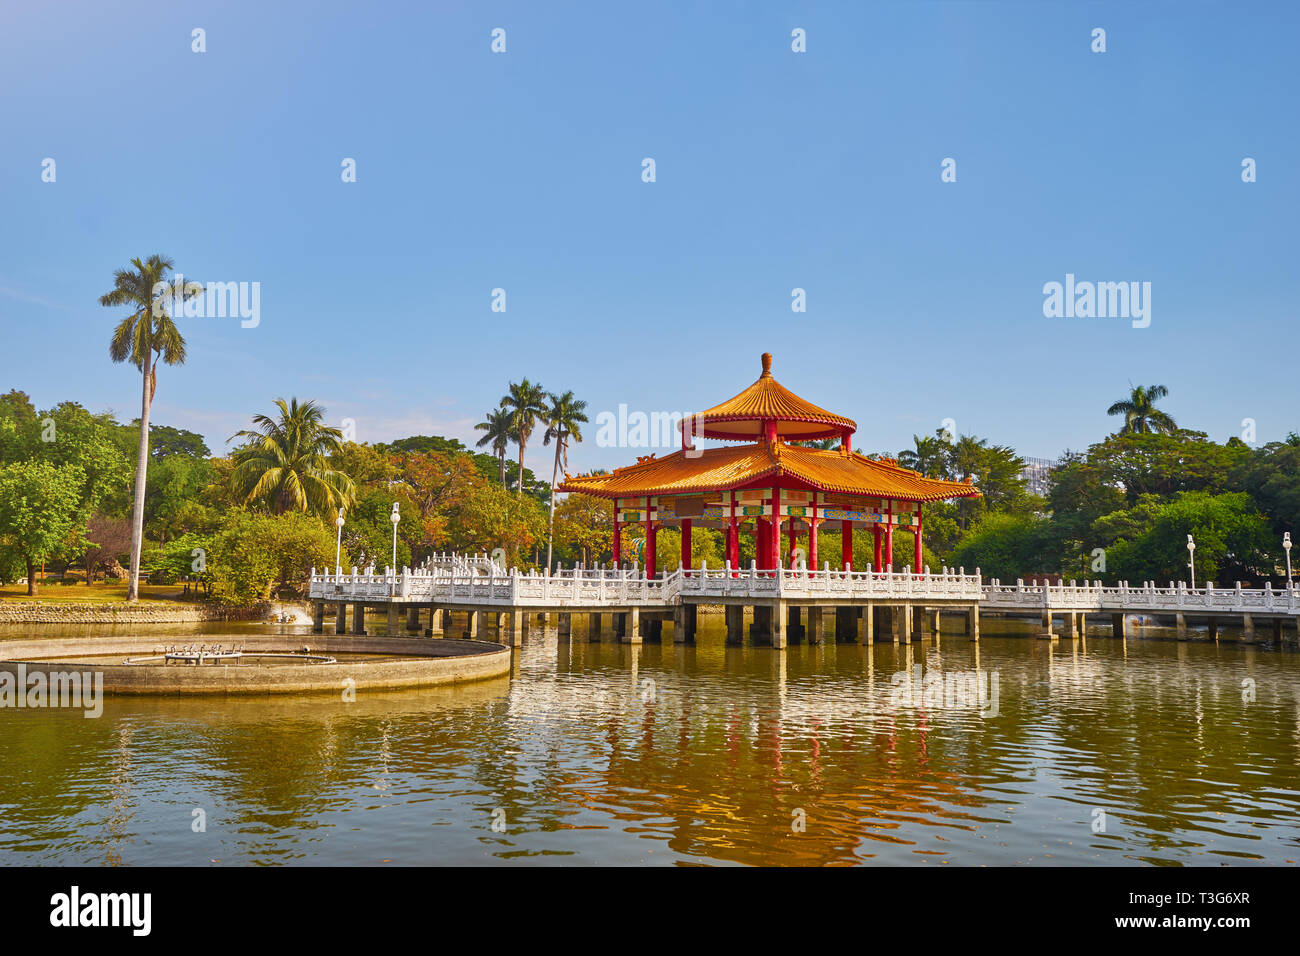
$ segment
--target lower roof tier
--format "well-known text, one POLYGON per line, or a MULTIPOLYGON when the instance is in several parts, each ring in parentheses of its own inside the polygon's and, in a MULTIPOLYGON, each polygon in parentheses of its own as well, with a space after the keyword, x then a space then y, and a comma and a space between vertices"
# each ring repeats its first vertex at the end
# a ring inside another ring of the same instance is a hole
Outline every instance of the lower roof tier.
POLYGON ((854 453, 793 445, 761 443, 674 452, 662 458, 648 456, 606 475, 566 476, 557 490, 609 498, 688 494, 753 487, 760 483, 791 485, 833 493, 875 496, 925 502, 980 495, 972 483, 930 479, 888 460, 876 460, 854 453))

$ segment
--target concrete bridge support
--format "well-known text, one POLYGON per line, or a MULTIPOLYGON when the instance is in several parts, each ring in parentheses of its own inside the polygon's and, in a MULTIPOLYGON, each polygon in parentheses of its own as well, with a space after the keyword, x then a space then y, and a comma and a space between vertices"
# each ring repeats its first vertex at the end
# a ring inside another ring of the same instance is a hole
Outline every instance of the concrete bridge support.
MULTIPOLYGON (((797 605, 791 605, 788 611, 788 625, 787 632, 788 640, 793 643, 798 643, 802 641, 806 632, 802 617, 803 608, 797 605)), ((810 623, 812 610, 810 607, 810 623)))
POLYGON ((860 612, 857 623, 858 629, 858 641, 864 645, 871 647, 874 643, 874 635, 875 629, 874 625, 875 611, 874 607, 869 604, 860 608, 860 612))
POLYGON ((390 601, 386 607, 386 636, 398 636, 400 627, 400 616, 401 608, 399 604, 394 601, 390 601))
POLYGON ((939 642, 941 634, 941 614, 939 608, 927 609, 926 614, 930 635, 936 643, 939 642))
POLYGON ((1129 623, 1124 613, 1115 613, 1111 615, 1112 625, 1112 635, 1125 640, 1129 635, 1129 623))
POLYGON ((1062 630, 1064 636, 1072 640, 1078 638, 1077 620, 1075 612, 1069 611, 1062 612, 1062 630))
POLYGON ((465 639, 478 639, 480 632, 481 622, 479 613, 473 610, 466 611, 466 623, 463 635, 465 639))
MULTIPOLYGON (((498 624, 498 642, 513 647, 519 647, 523 645, 524 635, 525 614, 514 608, 509 614, 507 626, 504 633, 501 633, 500 624, 498 624)), ((500 614, 498 621, 505 616, 500 614)))
POLYGON ((342 635, 347 633, 347 619, 348 615, 346 602, 339 601, 336 607, 335 634, 342 635))
POLYGON ((407 610, 406 631, 416 633, 420 630, 420 605, 408 605, 407 610))
POLYGON ((980 608, 978 604, 973 604, 968 610, 965 615, 964 628, 966 636, 977 642, 980 635, 980 608))
POLYGON ((589 612, 587 615, 587 629, 589 642, 600 642, 602 633, 602 615, 598 612, 589 612))
POLYGON ((1037 636, 1038 639, 1049 640, 1056 640, 1058 636, 1054 629, 1054 623, 1052 611, 1049 609, 1044 609, 1042 613, 1042 629, 1037 636))
POLYGON ((559 613, 557 616, 557 632, 559 637, 566 638, 571 637, 572 621, 572 614, 568 613, 559 613))
POLYGON ((365 606, 364 602, 359 602, 353 604, 353 613, 351 633, 353 635, 363 636, 366 634, 364 618, 365 610, 365 606))
POLYGON ((891 608, 891 615, 893 619, 895 638, 895 643, 910 643, 917 638, 914 633, 913 607, 909 603, 891 608))
POLYGON ((439 609, 430 603, 429 610, 429 622, 428 626, 424 631, 425 637, 442 636, 446 633, 442 625, 442 618, 439 609))
MULTIPOLYGON (((788 638, 786 622, 786 609, 785 602, 779 600, 769 609, 770 631, 771 646, 776 649, 785 649, 788 644, 788 638)), ((820 643, 820 639, 814 638, 815 642, 820 643)))
MULTIPOLYGON (((807 607, 807 614, 808 620, 806 630, 807 639, 811 644, 820 645, 824 643, 825 625, 825 616, 823 607, 807 607)), ((791 636, 787 634, 787 641, 791 636)))
POLYGON ((1243 627, 1243 642, 1250 643, 1254 643, 1256 639, 1253 616, 1249 614, 1243 614, 1242 629, 1243 627))
POLYGON ((619 639, 621 643, 642 644, 640 613, 639 608, 633 608, 628 611, 615 615, 619 622, 619 639))
POLYGON ((1274 618, 1272 622, 1273 636, 1274 641, 1280 644, 1283 639, 1283 620, 1280 618, 1274 618))
POLYGON ((1189 639, 1188 634, 1188 628, 1186 615, 1182 613, 1176 613, 1175 618, 1177 637, 1178 641, 1186 641, 1189 639))
POLYGON ((324 601, 316 600, 313 604, 313 625, 312 629, 313 633, 323 633, 324 623, 324 601))
POLYGON ((857 641, 857 622, 859 609, 852 606, 835 607, 835 637, 837 643, 852 643, 857 641))
POLYGON ((753 607, 749 632, 750 638, 753 643, 759 643, 770 639, 772 610, 770 606, 759 605, 753 607))
POLYGON ((739 645, 743 643, 743 631, 744 607, 740 605, 730 605, 725 605, 724 613, 727 630, 726 643, 730 645, 739 645))
POLYGON ((1210 639, 1217 643, 1218 639, 1218 620, 1214 617, 1210 617, 1207 622, 1208 630, 1208 635, 1210 639))
POLYGON ((673 629, 675 643, 683 643, 695 640, 698 609, 696 605, 681 603, 674 608, 673 629))

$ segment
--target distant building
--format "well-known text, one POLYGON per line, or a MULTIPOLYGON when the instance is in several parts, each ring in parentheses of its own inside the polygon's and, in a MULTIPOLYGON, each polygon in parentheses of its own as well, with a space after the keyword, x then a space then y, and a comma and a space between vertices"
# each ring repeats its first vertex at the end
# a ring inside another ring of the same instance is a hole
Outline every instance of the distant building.
POLYGON ((1051 473, 1061 462, 1038 458, 1024 457, 1025 466, 1020 473, 1020 477, 1027 482, 1027 491, 1031 494, 1046 497, 1050 491, 1051 483, 1051 473))

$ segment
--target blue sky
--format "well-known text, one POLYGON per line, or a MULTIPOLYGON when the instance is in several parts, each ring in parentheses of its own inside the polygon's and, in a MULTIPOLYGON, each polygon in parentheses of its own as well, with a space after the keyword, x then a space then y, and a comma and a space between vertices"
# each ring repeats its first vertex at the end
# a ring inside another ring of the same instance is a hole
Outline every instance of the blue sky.
MULTIPOLYGON (((279 395, 322 400, 332 421, 354 418, 358 441, 434 432, 466 439, 509 382, 526 376, 604 409, 687 411, 725 400, 758 376, 760 352, 773 351, 776 378, 809 399, 858 420, 860 447, 894 452, 951 417, 960 429, 1044 458, 1094 442, 1117 424, 1103 412, 1134 383, 1164 383, 1177 421, 1225 440, 1252 417, 1264 442, 1298 428, 1296 227, 1300 202, 1294 44, 1300 21, 1294 4, 1050 3, 174 3, 18 3, 0 13, 0 390, 25 389, 42 408, 67 398, 132 419, 139 411, 135 370, 109 363, 106 346, 119 313, 96 304, 130 256, 168 253, 190 279, 261 282, 261 325, 245 330, 236 319, 187 319, 188 365, 161 371, 154 420, 203 432, 214 450, 279 395), (1082 280, 1151 282, 1151 326, 1140 330, 1124 318, 1044 318, 1042 286, 1070 273, 1082 280), (1241 182, 1242 158, 1256 159, 1258 182, 1241 182), (340 181, 344 157, 357 160, 357 183, 340 181), (794 287, 806 289, 807 313, 790 311, 794 287), (490 311, 492 289, 506 289, 507 312, 490 311), (1106 29, 1106 53, 1090 51, 1093 28, 1106 29), (806 30, 807 53, 791 52, 793 28, 806 30), (940 182, 945 157, 957 161, 957 182, 940 182), (193 28, 205 29, 207 53, 191 52, 193 28), (655 159, 657 182, 641 182, 643 157, 655 159), (495 27, 506 29, 506 53, 490 52, 495 27), (56 182, 41 182, 43 158, 56 159, 56 182)), ((634 452, 587 442, 573 450, 573 470, 631 462, 634 452)))

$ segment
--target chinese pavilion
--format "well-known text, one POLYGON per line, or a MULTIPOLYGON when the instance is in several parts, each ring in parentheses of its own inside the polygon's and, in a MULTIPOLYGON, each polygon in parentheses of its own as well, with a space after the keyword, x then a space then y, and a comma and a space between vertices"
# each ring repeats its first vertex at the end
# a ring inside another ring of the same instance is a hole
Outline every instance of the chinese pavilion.
POLYGON ((922 564, 922 505, 927 502, 980 495, 972 483, 929 479, 888 459, 871 459, 850 450, 856 422, 814 405, 781 386, 771 375, 771 354, 764 353, 760 378, 735 397, 681 421, 682 449, 662 458, 650 455, 608 474, 566 477, 558 490, 610 499, 615 503, 613 553, 616 564, 622 560, 621 533, 623 525, 636 522, 645 525, 645 570, 650 578, 656 573, 656 531, 660 526, 680 527, 682 567, 690 567, 692 527, 715 528, 726 532, 726 554, 732 568, 739 568, 739 535, 752 529, 759 569, 782 567, 782 532, 787 538, 786 566, 792 566, 801 535, 807 535, 807 566, 818 567, 818 530, 826 521, 839 524, 843 567, 852 568, 854 528, 870 528, 874 537, 874 570, 891 570, 894 528, 903 527, 915 533, 915 570, 922 564), (742 443, 701 449, 692 443, 699 436, 742 443), (818 448, 803 443, 838 439, 838 448, 818 448))

